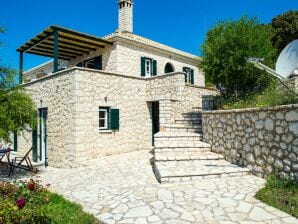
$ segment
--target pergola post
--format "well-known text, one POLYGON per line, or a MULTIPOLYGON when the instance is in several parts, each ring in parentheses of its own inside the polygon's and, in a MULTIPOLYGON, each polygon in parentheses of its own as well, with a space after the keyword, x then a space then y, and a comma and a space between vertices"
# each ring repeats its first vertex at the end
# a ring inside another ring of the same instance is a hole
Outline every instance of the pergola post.
POLYGON ((58 37, 59 37, 58 32, 57 30, 54 30, 54 64, 53 73, 54 73, 58 71, 58 66, 59 64, 58 59, 59 51, 58 46, 59 42, 58 37))
POLYGON ((21 50, 19 57, 19 84, 22 84, 23 82, 23 53, 21 50))

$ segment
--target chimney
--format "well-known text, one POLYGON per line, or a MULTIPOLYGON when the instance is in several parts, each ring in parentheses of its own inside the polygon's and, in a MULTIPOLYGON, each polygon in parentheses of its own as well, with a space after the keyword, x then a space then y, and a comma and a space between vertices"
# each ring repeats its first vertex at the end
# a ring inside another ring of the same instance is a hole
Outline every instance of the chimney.
POLYGON ((119 31, 122 32, 128 32, 132 33, 133 31, 133 0, 120 0, 118 1, 119 9, 119 16, 118 20, 119 24, 119 31))

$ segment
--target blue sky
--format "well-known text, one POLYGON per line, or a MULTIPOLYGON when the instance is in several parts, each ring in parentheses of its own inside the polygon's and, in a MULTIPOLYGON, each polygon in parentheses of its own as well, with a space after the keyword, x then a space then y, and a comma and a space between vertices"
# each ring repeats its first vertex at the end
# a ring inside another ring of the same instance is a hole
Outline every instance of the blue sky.
MULTIPOLYGON (((238 19, 243 15, 254 16, 258 17, 261 23, 269 23, 273 17, 289 10, 298 10, 298 0, 186 0, 182 1, 178 0, 135 0, 134 9, 134 33, 194 54, 200 55, 199 46, 203 43, 206 33, 217 21, 231 19, 238 19)), ((112 32, 118 27, 118 16, 117 0, 91 0, 87 1, 71 0, 53 0, 49 1, 31 0, 20 1, 12 0, 1 0, 0 24, 4 25, 7 30, 5 34, 0 36, 0 40, 4 42, 4 46, 0 51, 0 58, 1 62, 14 68, 18 68, 18 54, 15 49, 50 25, 59 25, 79 31, 99 36, 103 36, 112 32)), ((37 56, 31 56, 25 53, 25 58, 24 65, 26 69, 50 59, 37 56)))

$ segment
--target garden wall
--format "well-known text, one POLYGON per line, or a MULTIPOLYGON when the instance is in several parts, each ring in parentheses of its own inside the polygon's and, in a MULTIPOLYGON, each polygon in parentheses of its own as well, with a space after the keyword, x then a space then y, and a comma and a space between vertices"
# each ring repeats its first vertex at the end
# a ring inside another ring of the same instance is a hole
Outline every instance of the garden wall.
POLYGON ((298 180, 298 104, 293 105, 288 105, 269 108, 253 109, 231 110, 203 112, 202 119, 203 130, 204 136, 204 140, 212 145, 212 151, 224 155, 226 160, 239 165, 248 167, 252 173, 260 177, 264 177, 272 173, 277 173, 283 177, 288 177, 292 179, 298 180))

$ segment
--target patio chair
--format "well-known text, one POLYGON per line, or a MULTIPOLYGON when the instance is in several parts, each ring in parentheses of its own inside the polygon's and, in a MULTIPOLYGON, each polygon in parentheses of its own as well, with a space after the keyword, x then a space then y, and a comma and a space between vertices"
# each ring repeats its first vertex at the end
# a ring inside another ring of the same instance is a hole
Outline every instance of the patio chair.
POLYGON ((2 144, 0 147, 0 164, 2 161, 2 159, 6 157, 8 161, 6 162, 10 162, 9 159, 10 152, 13 150, 10 148, 10 146, 2 144))
POLYGON ((38 170, 34 168, 32 164, 29 156, 31 151, 34 149, 32 148, 30 148, 26 154, 22 157, 14 157, 10 163, 10 170, 9 175, 13 174, 15 170, 15 168, 24 169, 22 170, 30 171, 36 173, 37 171, 38 170))

